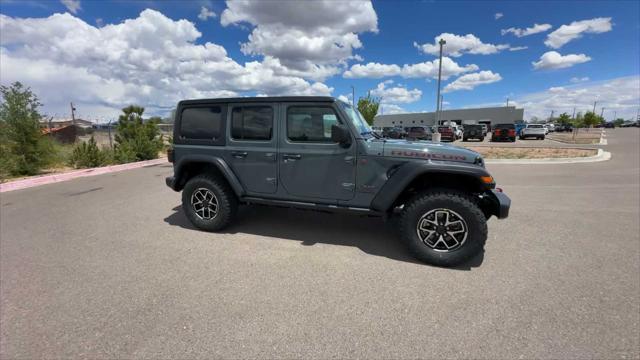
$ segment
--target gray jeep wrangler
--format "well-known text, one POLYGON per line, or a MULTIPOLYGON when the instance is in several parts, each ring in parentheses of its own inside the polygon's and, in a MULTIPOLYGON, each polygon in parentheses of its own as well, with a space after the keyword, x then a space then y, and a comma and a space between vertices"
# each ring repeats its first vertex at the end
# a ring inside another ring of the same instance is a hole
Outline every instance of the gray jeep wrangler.
POLYGON ((182 205, 185 214, 196 227, 209 231, 219 231, 231 223, 240 204, 262 204, 336 212, 346 212, 386 217, 399 215, 399 235, 415 257, 427 263, 442 266, 456 266, 480 253, 487 238, 487 220, 493 215, 499 218, 507 218, 511 200, 495 187, 494 180, 485 168, 482 157, 474 152, 460 147, 428 142, 384 139, 375 134, 359 113, 351 105, 330 97, 260 97, 180 101, 177 107, 174 128, 174 146, 169 152, 169 161, 174 162, 174 175, 166 179, 167 185, 175 191, 182 191, 182 205))

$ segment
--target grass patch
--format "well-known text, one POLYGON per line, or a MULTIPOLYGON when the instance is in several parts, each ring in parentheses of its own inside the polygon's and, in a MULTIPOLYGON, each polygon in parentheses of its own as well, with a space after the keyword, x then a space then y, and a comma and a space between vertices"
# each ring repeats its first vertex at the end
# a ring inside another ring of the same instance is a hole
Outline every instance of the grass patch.
POLYGON ((580 149, 558 148, 527 148, 505 147, 474 147, 472 146, 468 148, 481 154, 486 159, 533 159, 556 158, 577 158, 593 156, 597 154, 597 149, 580 149))

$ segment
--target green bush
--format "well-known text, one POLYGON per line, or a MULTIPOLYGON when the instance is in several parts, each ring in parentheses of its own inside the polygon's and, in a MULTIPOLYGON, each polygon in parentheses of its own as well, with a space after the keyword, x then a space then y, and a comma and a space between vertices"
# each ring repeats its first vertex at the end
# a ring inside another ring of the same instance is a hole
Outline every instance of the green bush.
POLYGON ((109 164, 111 159, 110 150, 106 149, 99 149, 93 136, 87 142, 83 142, 75 146, 69 160, 70 165, 76 168, 90 168, 103 166, 109 164))
POLYGON ((153 120, 143 121, 142 116, 145 108, 132 105, 122 109, 123 113, 119 118, 117 128, 115 152, 115 157, 118 162, 126 162, 148 160, 158 158, 158 152, 162 149, 163 144, 157 124, 157 120, 153 120))
POLYGON ((0 177, 27 175, 34 175, 39 173, 41 169, 51 165, 56 158, 56 148, 53 141, 42 134, 40 127, 41 116, 37 110, 41 105, 37 97, 29 88, 25 88, 19 81, 8 86, 0 86, 0 93, 2 100, 0 107, 0 177))

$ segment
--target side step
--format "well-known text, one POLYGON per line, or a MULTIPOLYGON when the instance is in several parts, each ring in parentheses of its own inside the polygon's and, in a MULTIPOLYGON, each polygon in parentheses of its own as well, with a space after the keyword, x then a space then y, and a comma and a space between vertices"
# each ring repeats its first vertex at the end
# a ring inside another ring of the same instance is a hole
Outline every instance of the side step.
POLYGON ((284 207, 325 212, 338 212, 358 214, 374 216, 383 216, 382 213, 369 209, 365 208, 341 206, 337 205, 321 204, 305 202, 292 201, 269 199, 254 197, 244 197, 240 198, 241 203, 284 207))

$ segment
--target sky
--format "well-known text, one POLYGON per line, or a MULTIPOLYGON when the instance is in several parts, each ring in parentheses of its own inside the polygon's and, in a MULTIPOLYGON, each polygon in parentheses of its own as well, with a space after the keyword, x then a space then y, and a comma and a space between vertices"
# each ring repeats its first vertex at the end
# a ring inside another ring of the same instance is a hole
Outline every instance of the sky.
POLYGON ((594 102, 608 121, 616 117, 635 120, 640 106, 640 1, 351 1, 256 1, 166 0, 110 1, 66 0, 56 1, 0 0, 0 83, 6 85, 17 80, 32 88, 43 104, 42 113, 59 118, 70 117, 70 102, 74 103, 79 117, 101 122, 116 118, 122 107, 134 103, 145 107, 148 115, 166 116, 180 99, 244 96, 329 95, 350 101, 354 90, 357 99, 369 93, 381 100, 384 114, 430 111, 436 109, 439 39, 444 39, 441 85, 444 109, 496 106, 511 105, 525 108, 525 120, 567 112, 592 110, 594 102))

